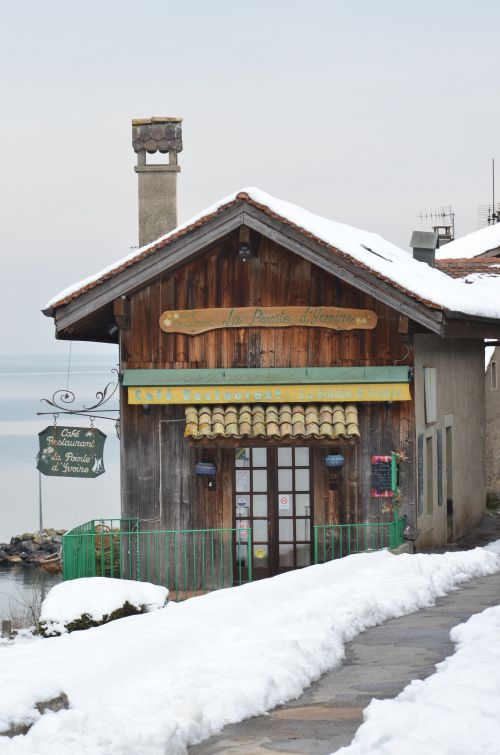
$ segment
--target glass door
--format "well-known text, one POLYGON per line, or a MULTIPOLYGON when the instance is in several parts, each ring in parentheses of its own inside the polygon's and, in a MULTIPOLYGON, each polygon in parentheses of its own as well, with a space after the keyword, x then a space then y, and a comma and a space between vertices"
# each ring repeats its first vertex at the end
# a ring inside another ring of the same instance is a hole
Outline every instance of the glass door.
MULTIPOLYGON (((311 564, 311 529, 312 501, 309 447, 277 447, 257 448, 239 448, 235 450, 234 511, 235 527, 244 530, 252 528, 252 566, 254 579, 311 564)), ((248 565, 245 561, 247 554, 246 531, 241 536, 241 546, 236 545, 236 559, 246 571, 248 565)))
POLYGON ((277 562, 277 571, 292 569, 311 564, 311 499, 310 454, 309 447, 278 447, 277 452, 277 502, 278 528, 277 537, 278 543, 277 562))
POLYGON ((238 448, 235 452, 235 527, 243 530, 240 536, 241 545, 238 549, 242 552, 236 554, 236 558, 240 559, 242 567, 247 571, 247 532, 243 531, 252 528, 252 566, 254 578, 268 576, 270 562, 269 553, 268 466, 268 448, 238 448))

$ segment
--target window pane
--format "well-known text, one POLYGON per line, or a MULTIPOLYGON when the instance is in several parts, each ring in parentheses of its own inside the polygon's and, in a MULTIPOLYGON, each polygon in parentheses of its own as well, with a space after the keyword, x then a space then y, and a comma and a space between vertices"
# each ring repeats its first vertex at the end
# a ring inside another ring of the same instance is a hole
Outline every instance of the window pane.
POLYGON ((295 466, 309 466, 309 448, 305 447, 297 447, 295 450, 295 466))
POLYGON ((250 449, 246 448, 238 448, 235 452, 235 467, 250 467, 250 449))
POLYGON ((297 518, 296 521, 296 541, 310 541, 310 519, 301 519, 297 518))
POLYGON ((254 448, 252 454, 253 467, 267 467, 267 448, 254 448))
POLYGON ((265 520, 253 520, 253 538, 254 542, 267 542, 268 538, 268 523, 267 519, 265 520))
POLYGON ((285 519, 283 518, 279 520, 279 537, 280 541, 293 541, 293 519, 285 519))
POLYGON ((307 566, 311 564, 310 547, 306 545, 298 545, 296 548, 297 566, 307 566))
POLYGON ((253 516, 267 516, 267 495, 253 495, 253 516))
POLYGON ((237 542, 235 547, 236 549, 236 560, 237 564, 241 564, 243 566, 248 566, 248 559, 249 551, 247 543, 237 542))
POLYGON ((285 447, 278 447, 278 465, 282 467, 285 466, 292 466, 292 449, 285 447))
POLYGON ((293 499, 294 497, 292 493, 282 493, 278 495, 278 513, 280 517, 283 516, 287 517, 293 515, 293 499))
POLYGON ((278 469, 278 488, 279 492, 284 492, 292 490, 292 469, 278 469))
POLYGON ((249 516, 250 508, 250 497, 247 495, 236 495, 236 518, 244 518, 249 516))
POLYGON ((293 545, 279 545, 279 567, 293 567, 293 545))
POLYGON ((304 468, 300 469, 295 469, 295 484, 296 490, 300 491, 309 490, 309 469, 304 468))
POLYGON ((254 561, 254 566, 257 568, 264 568, 268 567, 268 549, 267 545, 258 545, 253 547, 254 561))
POLYGON ((250 526, 249 520, 237 520, 236 525, 236 543, 241 545, 243 543, 247 543, 248 541, 250 526))
POLYGON ((256 492, 267 492, 267 470, 253 470, 253 490, 256 492))
POLYGON ((250 470, 236 469, 236 492, 248 492, 250 489, 250 470))
POLYGON ((310 516, 310 495, 307 493, 298 493, 295 498, 296 506, 296 512, 295 512, 297 516, 310 516))

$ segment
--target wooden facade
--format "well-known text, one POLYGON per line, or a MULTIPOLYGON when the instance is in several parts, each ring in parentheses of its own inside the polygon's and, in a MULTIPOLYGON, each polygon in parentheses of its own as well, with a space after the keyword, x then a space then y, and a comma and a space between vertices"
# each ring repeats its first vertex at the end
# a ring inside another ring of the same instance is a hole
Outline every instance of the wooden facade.
POLYGON ((174 377, 182 374, 185 385, 204 371, 237 370, 242 386, 252 370, 283 370, 384 368, 388 373, 405 366, 410 391, 410 400, 356 399, 359 437, 237 437, 185 438, 185 407, 180 403, 129 403, 126 384, 121 387, 121 490, 123 518, 138 519, 141 530, 185 530, 237 528, 239 499, 249 502, 249 521, 255 531, 256 552, 269 547, 265 574, 305 564, 312 555, 304 557, 304 531, 308 526, 310 543, 314 525, 387 522, 394 518, 393 500, 372 495, 372 457, 398 452, 406 461, 399 466, 400 509, 424 547, 446 544, 447 479, 460 480, 460 469, 466 470, 462 500, 454 494, 456 516, 455 536, 479 519, 484 506, 484 450, 474 437, 468 448, 468 429, 480 434, 485 410, 476 399, 475 387, 483 386, 482 337, 500 337, 499 320, 453 313, 426 300, 260 204, 244 193, 144 251, 54 304, 45 313, 55 318, 58 338, 120 342, 120 372, 162 370, 174 377), (369 327, 339 330, 322 327, 218 327, 193 335, 165 331, 165 313, 247 308, 334 307, 371 312, 369 327), (424 375, 430 366, 437 371, 435 418, 427 416, 424 375), (212 485, 194 473, 196 463, 213 462, 217 471, 212 485), (325 463, 326 454, 341 454, 346 458, 341 471, 332 472, 325 463), (281 546, 292 526, 294 535, 292 562, 281 546), (242 237, 249 241, 252 255, 240 255, 242 237), (264 495, 268 513, 261 514, 264 495))
MULTIPOLYGON (((120 369, 208 369, 221 368, 342 367, 412 365, 412 349, 398 312, 268 239, 261 236, 257 256, 244 264, 237 259, 238 236, 235 232, 192 261, 162 275, 130 296, 130 328, 120 330, 120 369), (334 331, 319 327, 218 329, 192 336, 163 332, 158 325, 161 312, 172 310, 259 306, 264 307, 303 305, 344 307, 376 311, 378 322, 372 330, 334 331)), ((184 410, 182 406, 149 406, 145 412, 141 406, 128 404, 124 387, 121 408, 122 440, 122 496, 124 517, 139 516, 144 526, 165 529, 229 528, 235 526, 234 448, 265 443, 259 441, 229 440, 204 444, 188 443, 184 438, 184 410), (194 464, 204 458, 217 466, 217 488, 209 491, 205 480, 193 475, 194 464)), ((397 448, 413 459, 415 430, 413 401, 359 403, 360 438, 355 442, 342 440, 306 442, 311 448, 311 492, 314 524, 391 521, 393 513, 382 511, 388 500, 371 497, 371 454, 389 454, 397 448), (326 452, 343 452, 347 462, 333 483, 324 461, 326 452)), ((407 464, 401 476, 402 501, 411 499, 415 484, 414 464, 407 464)), ((298 445, 286 440, 267 443, 272 446, 298 445)))

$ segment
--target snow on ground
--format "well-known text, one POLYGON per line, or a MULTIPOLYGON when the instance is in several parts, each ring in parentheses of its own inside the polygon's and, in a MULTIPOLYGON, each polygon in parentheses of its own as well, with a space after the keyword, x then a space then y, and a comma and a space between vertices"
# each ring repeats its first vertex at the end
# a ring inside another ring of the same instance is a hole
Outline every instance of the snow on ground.
POLYGON ((80 618, 83 614, 87 614, 96 621, 101 621, 103 617, 122 607, 127 602, 138 609, 145 605, 148 610, 154 610, 164 606, 168 596, 168 590, 164 587, 145 582, 100 577, 79 579, 60 583, 52 588, 43 603, 40 617, 40 621, 50 626, 54 631, 61 632, 65 631, 65 624, 80 618))
POLYGON ((500 571, 500 540, 496 547, 429 555, 393 555, 386 551, 356 555, 186 601, 169 605, 155 612, 123 619, 92 629, 3 650, 0 667, 0 688, 9 692, 0 696, 0 731, 12 720, 36 722, 27 735, 1 741, 0 753, 28 755, 157 755, 185 753, 186 747, 217 732, 226 724, 263 713, 297 696, 321 674, 342 662, 345 643, 367 628, 427 606, 467 579, 500 571), (57 695, 66 691, 71 709, 42 716, 32 711, 34 703, 57 695))
POLYGON ((472 755, 476 753, 483 755, 496 755, 500 750, 500 717, 499 713, 500 687, 500 606, 495 606, 471 617, 468 621, 453 628, 450 634, 452 641, 457 644, 456 653, 436 666, 437 672, 423 681, 414 679, 394 700, 373 700, 364 713, 365 723, 359 728, 351 745, 336 751, 345 755, 423 755, 472 755))
POLYGON ((410 292, 441 307, 471 315, 500 318, 500 305, 497 287, 482 276, 469 280, 469 284, 453 279, 438 269, 413 259, 412 255, 375 233, 369 232, 316 215, 301 207, 274 197, 255 187, 246 187, 221 200, 150 244, 138 249, 95 274, 65 289, 50 300, 42 309, 46 310, 88 285, 108 275, 118 268, 132 263, 157 246, 168 242, 170 238, 198 223, 235 201, 239 193, 245 193, 255 202, 267 208, 281 218, 290 222, 361 263, 410 292))

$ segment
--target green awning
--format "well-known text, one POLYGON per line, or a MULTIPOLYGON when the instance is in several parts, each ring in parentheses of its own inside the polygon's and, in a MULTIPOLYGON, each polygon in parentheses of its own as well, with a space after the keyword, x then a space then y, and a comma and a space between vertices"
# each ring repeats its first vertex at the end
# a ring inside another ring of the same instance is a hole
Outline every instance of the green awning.
POLYGON ((377 366, 375 367, 331 367, 309 368, 241 368, 215 369, 126 369, 123 374, 123 386, 160 386, 245 385, 344 384, 388 383, 408 383, 410 379, 409 367, 403 366, 377 366))

